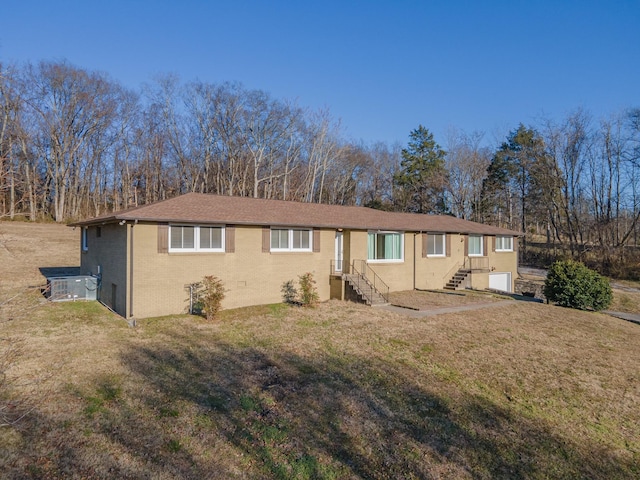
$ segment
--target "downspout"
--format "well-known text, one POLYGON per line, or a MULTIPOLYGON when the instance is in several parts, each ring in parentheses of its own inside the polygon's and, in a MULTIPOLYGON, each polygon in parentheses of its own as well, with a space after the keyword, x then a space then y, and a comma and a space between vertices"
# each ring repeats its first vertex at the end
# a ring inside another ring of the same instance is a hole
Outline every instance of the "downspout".
POLYGON ((414 232, 413 237, 413 290, 417 290, 416 286, 417 264, 417 259, 416 254, 417 250, 416 243, 416 237, 417 235, 421 235, 421 237, 424 232, 422 231, 418 231, 420 232, 414 232))
POLYGON ((416 236, 419 232, 413 232, 413 288, 415 291, 416 287, 416 236))
POLYGON ((134 301, 133 303, 134 288, 133 284, 134 276, 134 227, 138 222, 138 220, 134 220, 134 221, 130 226, 130 232, 129 239, 130 245, 129 252, 130 256, 129 261, 129 313, 128 317, 133 317, 133 309, 134 301))

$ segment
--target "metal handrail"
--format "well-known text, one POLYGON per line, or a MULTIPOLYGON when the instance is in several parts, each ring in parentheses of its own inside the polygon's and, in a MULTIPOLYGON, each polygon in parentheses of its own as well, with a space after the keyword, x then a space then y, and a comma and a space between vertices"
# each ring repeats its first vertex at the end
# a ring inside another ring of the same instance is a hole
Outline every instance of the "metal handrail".
POLYGON ((354 273, 359 273, 359 277, 362 276, 365 282, 382 296, 386 303, 389 301, 389 287, 380 277, 368 264, 365 260, 353 260, 352 265, 352 269, 354 273), (360 273, 356 267, 356 262, 360 262, 360 273), (368 280, 370 276, 372 280, 368 280))

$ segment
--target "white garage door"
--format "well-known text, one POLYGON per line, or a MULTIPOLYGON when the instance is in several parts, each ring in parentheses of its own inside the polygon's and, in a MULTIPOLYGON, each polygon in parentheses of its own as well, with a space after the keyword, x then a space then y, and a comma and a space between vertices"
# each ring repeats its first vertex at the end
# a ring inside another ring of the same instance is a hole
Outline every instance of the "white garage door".
POLYGON ((512 292, 511 283, 511 272, 505 272, 503 273, 493 273, 489 274, 489 288, 508 292, 512 292))

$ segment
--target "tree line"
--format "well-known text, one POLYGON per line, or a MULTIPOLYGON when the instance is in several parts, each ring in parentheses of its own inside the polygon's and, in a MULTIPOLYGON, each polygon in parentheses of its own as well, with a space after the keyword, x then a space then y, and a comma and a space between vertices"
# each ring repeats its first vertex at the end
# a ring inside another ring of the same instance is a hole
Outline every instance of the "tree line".
POLYGON ((379 142, 367 145, 346 138, 341 125, 328 110, 315 111, 236 83, 183 82, 175 76, 165 75, 134 92, 102 72, 89 71, 67 62, 41 62, 36 64, 0 65, 0 218, 52 219, 59 222, 111 212, 191 192, 209 193, 349 205, 362 205, 389 210, 447 214, 526 232, 523 247, 541 239, 558 250, 577 257, 595 246, 612 258, 626 247, 637 245, 640 213, 640 108, 631 108, 598 121, 584 110, 575 110, 560 121, 542 120, 535 125, 518 125, 494 148, 488 147, 483 134, 451 130, 441 146, 422 124, 410 133, 406 147, 379 142))

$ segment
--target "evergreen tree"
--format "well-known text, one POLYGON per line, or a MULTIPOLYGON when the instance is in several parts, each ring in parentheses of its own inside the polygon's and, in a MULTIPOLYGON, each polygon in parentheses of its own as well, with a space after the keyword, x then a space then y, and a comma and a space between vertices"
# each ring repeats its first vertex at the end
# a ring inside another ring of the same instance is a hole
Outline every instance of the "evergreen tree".
POLYGON ((396 201, 400 210, 418 213, 445 213, 447 209, 445 195, 447 174, 445 166, 445 158, 446 152, 435 142, 432 134, 421 124, 417 129, 411 132, 409 144, 401 153, 402 158, 399 171, 394 175, 394 185, 396 189, 396 201))
POLYGON ((543 221, 547 218, 546 201, 559 184, 553 180, 557 173, 543 139, 535 130, 520 124, 517 130, 512 131, 494 155, 488 168, 482 191, 482 212, 484 221, 526 232, 527 226, 532 221, 543 221))

